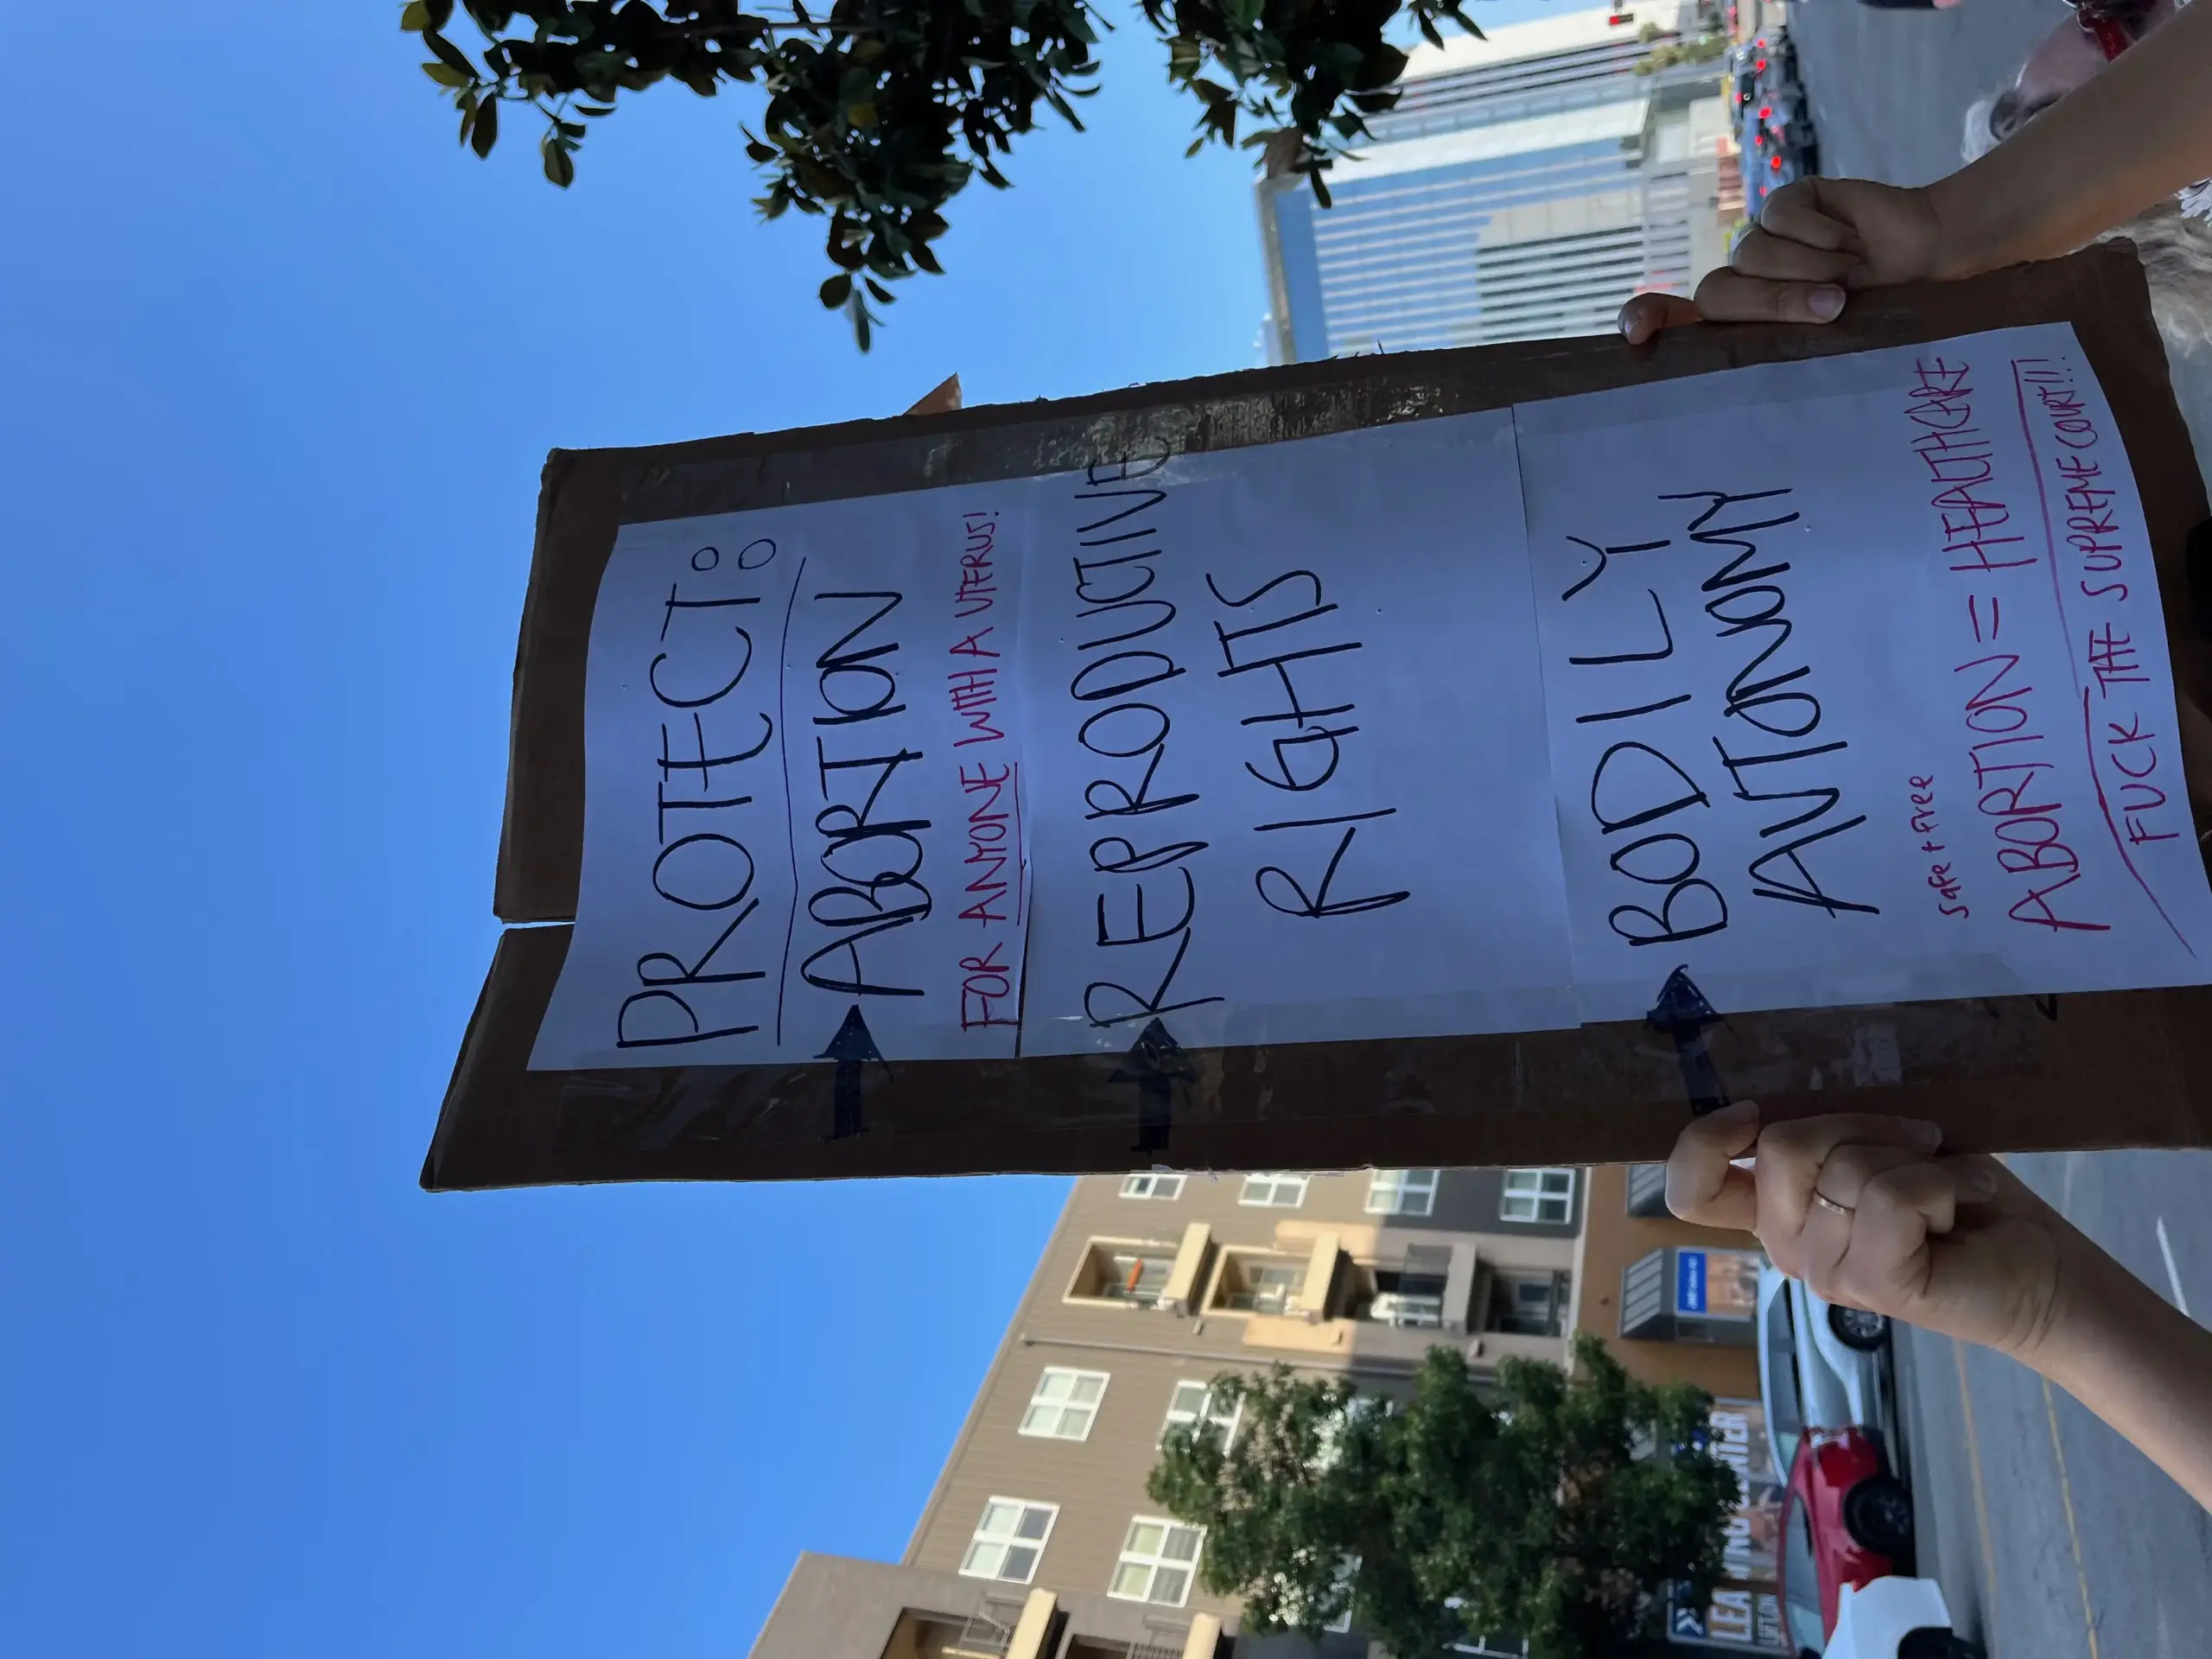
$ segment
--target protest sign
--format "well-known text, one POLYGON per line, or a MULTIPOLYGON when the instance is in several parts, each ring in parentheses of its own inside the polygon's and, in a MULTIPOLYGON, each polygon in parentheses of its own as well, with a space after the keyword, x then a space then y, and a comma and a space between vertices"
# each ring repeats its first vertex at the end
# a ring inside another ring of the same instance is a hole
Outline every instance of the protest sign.
MULTIPOLYGON (((1831 336, 1712 330, 1639 358, 1598 340, 1322 365, 1038 410, 976 410, 880 428, 564 459, 550 467, 523 645, 499 907, 509 921, 575 921, 507 935, 464 1052, 425 1179, 437 1185, 648 1174, 777 1174, 1179 1163, 1575 1161, 1663 1145, 1697 1060, 1796 1110, 1821 1089, 1862 1088, 1985 1135, 2003 1080, 2055 1077, 2126 1033, 2160 1076, 2141 1116, 2193 1126, 2175 990, 2074 1002, 2054 1021, 2034 997, 2199 983, 2212 914, 2179 773, 2172 677, 2202 665, 2177 643, 2179 538, 2203 508, 2132 267, 2100 253, 1983 292, 1938 289, 1831 336), (1727 1021, 1642 1019, 1676 982, 1727 1021)), ((2069 1135, 2056 1099, 2007 1114, 2014 1145, 2069 1135)))

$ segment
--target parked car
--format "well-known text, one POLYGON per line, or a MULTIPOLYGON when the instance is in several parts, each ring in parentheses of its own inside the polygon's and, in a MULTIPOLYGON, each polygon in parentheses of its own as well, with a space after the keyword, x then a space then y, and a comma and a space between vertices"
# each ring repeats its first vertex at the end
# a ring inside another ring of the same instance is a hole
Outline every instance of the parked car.
POLYGON ((1876 1580, 1863 1587, 1846 1585, 1840 1590, 1837 1621, 1823 1653, 1823 1659, 1985 1659, 1982 1646, 1955 1633, 1942 1589, 1933 1580, 1891 1575, 1876 1580))
POLYGON ((1725 62, 1748 213, 1756 217, 1759 203, 1775 189, 1819 171, 1817 146, 1797 73, 1796 48, 1783 29, 1732 48, 1725 62))
POLYGON ((1808 1428, 1861 1427, 1875 1433, 1887 1451, 1891 1415, 1891 1326, 1885 1317, 1830 1304, 1769 1263, 1759 1270, 1757 1340, 1762 1397, 1774 1468, 1785 1471, 1794 1465, 1799 1440, 1808 1428))
POLYGON ((1855 1427, 1809 1430, 1801 1436, 1784 1500, 1778 1586, 1789 1641, 1799 1652, 1825 1653, 1837 1628, 1845 1586, 1859 1590, 1902 1569, 1913 1545, 1914 1526, 1911 1497, 1901 1481, 1888 1472, 1881 1447, 1866 1431, 1855 1427))

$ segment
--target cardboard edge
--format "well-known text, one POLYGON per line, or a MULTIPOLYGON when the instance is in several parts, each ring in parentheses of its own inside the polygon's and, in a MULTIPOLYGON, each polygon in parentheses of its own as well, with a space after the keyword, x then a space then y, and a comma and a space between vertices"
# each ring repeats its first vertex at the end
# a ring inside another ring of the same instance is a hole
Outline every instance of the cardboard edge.
MULTIPOLYGON (((573 601, 586 572, 582 628, 632 482, 683 466, 740 467, 816 442, 826 451, 1124 410, 1207 408, 1227 394, 1320 398, 1333 386, 1438 386, 1449 377, 1445 358, 1509 382, 1482 407, 1530 396, 1522 378, 1558 371, 1573 378, 1603 363, 1618 385, 1895 345, 2056 317, 2071 321, 2101 380, 2137 474, 2157 564, 2178 685, 2203 685, 2212 658, 2189 624, 2182 541, 2205 513, 2202 480, 2169 381, 2139 261, 2125 245, 2101 247, 2037 270, 2033 294, 1994 295, 1985 308, 1969 285, 1885 291, 1854 303, 1860 327, 1847 333, 1761 327, 1681 330, 1637 353, 1605 338, 1455 353, 1248 371, 1172 387, 1135 387, 1052 405, 1013 405, 634 450, 553 451, 544 470, 529 588, 518 644, 496 902, 507 920, 566 921, 581 851, 582 648, 588 639, 554 639, 546 613, 559 588, 573 601), (567 787, 574 813, 543 810, 567 787)), ((565 948, 565 927, 503 933, 465 1036, 421 1178, 428 1191, 620 1179, 798 1179, 1001 1170, 1060 1173, 1132 1166, 1128 1129, 1090 1122, 1021 1133, 914 1134, 682 1148, 682 1156, 598 1147, 579 1160, 553 1146, 569 1074, 528 1072, 527 1056, 565 948)), ((2078 1100, 2016 1077, 1853 1092, 1853 1107, 1913 1112, 1954 1124, 1961 1148, 2029 1150, 2061 1147, 2212 1144, 2203 1080, 2212 1074, 2212 1021, 2201 988, 2134 994, 2142 1018, 2089 1019, 2089 1028, 2134 1041, 2107 1075, 2135 1084, 2082 1123, 2078 1100)), ((1681 1123, 1679 1109, 1646 1115, 1615 1102, 1592 1106, 1359 1116, 1177 1126, 1170 1159, 1179 1167, 1566 1161, 1663 1155, 1681 1123)), ((1773 1100, 1777 1117, 1836 1109, 1834 1094, 1773 1100)), ((2063 1072, 2095 1065, 2095 1056, 2062 1045, 2063 1072)))
POLYGON ((511 923, 545 919, 526 913, 531 907, 518 880, 525 856, 522 843, 527 832, 519 815, 518 780, 527 783, 527 770, 518 764, 526 738, 526 720, 533 703, 534 632, 542 616, 542 588, 549 565, 547 549, 558 513, 565 484, 577 464, 580 452, 556 448, 550 452, 542 470, 531 562, 518 623, 511 682, 508 759, 493 887, 493 913, 511 923))
MULTIPOLYGON (((1626 1103, 1607 1094, 1573 1103, 1430 1099, 1389 1110, 1219 1122, 1179 1117, 1160 1153, 1138 1149, 1133 1117, 1071 1123, 1038 1114, 1035 1128, 830 1135, 830 1067, 760 1068, 783 1075, 785 1110, 822 1128, 815 1137, 775 1141, 737 1138, 655 1147, 656 1112, 680 1095, 683 1069, 596 1074, 529 1071, 528 1056, 567 950, 567 927, 509 929, 500 938, 448 1092, 421 1184, 431 1192, 660 1180, 791 1180, 988 1173, 1068 1174, 1141 1167, 1157 1160, 1179 1169, 1556 1165, 1663 1160, 1688 1115, 1681 1098, 1626 1103), (637 1114, 628 1141, 563 1141, 563 1121, 599 1109, 637 1114)), ((1944 1124, 1954 1151, 2019 1152, 2132 1147, 2212 1147, 2212 1108, 2199 1084, 2212 1065, 2212 987, 2061 999, 2035 1026, 2048 1039, 2033 1063, 1965 1078, 1771 1094, 1761 1101, 1770 1122, 1848 1109, 1919 1116, 1944 1124), (2094 1117, 2081 1112, 2082 1090, 2065 1082, 2097 1071, 2109 1084, 2094 1117), (2033 1088, 2034 1077, 2054 1076, 2062 1086, 2033 1088)), ((931 1098, 936 1122, 955 1124, 966 1114, 963 1097, 912 1066, 905 1086, 931 1098)), ((1300 1065, 1298 1046, 1270 1049, 1265 1068, 1280 1077, 1300 1065)), ((1020 1081, 1043 1104, 1058 1095, 1052 1085, 1020 1081)), ((1535 1033, 1529 1041, 1573 1040, 1570 1033, 1535 1033)), ((1203 1069, 1216 1055, 1195 1051, 1190 1058, 1203 1069)))
POLYGON ((528 1058, 566 952, 569 928, 506 928, 499 936, 461 1039, 418 1182, 426 1192, 458 1190, 447 1175, 448 1164, 467 1158, 472 1141, 504 1129, 503 1110, 528 1109, 528 1058))

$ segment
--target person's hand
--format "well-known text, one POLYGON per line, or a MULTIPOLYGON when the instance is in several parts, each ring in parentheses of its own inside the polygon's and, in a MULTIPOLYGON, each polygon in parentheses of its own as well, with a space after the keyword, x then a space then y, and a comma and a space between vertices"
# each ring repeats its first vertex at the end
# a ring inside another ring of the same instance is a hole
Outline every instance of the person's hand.
POLYGON ((1858 181, 1812 177, 1785 187, 1767 199, 1756 226, 1738 242, 1730 266, 1713 271, 1700 283, 1694 300, 1663 295, 1637 295, 1622 309, 1618 327, 1630 344, 1642 345, 1662 328, 1695 321, 1828 322, 1842 312, 1849 290, 1967 272, 1947 270, 1942 226, 1929 192, 1858 181))
POLYGON ((1704 1225, 1756 1233, 1777 1266, 1827 1300, 1993 1347, 2032 1364, 2068 1307, 2111 1260, 1993 1157, 1939 1155, 1941 1128, 1928 1122, 1853 1113, 1761 1126, 1757 1103, 1745 1102, 1699 1118, 1684 1130, 1667 1166, 1667 1201, 1677 1217, 1704 1225), (1752 1169, 1738 1168, 1732 1160, 1756 1154, 1752 1169))

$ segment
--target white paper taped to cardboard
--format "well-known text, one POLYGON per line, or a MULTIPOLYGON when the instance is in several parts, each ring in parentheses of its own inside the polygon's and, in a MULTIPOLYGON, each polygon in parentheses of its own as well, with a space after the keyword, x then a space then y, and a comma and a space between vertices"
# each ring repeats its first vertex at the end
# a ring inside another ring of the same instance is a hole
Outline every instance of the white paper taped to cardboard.
POLYGON ((2212 956, 2212 912, 2183 784, 2165 634, 2139 503, 2108 409, 2069 327, 2054 325, 1562 400, 1517 411, 1578 985, 1586 1018, 1634 1018, 1651 1007, 1651 957, 1681 962, 1716 1007, 1743 1009, 2201 982, 2212 956))
POLYGON ((1533 1029, 1641 1015, 1678 964, 1719 1008, 1738 1009, 2200 982, 2212 957, 2212 912, 2182 787, 2170 667, 2139 501, 2107 407, 2069 328, 2056 325, 1202 455, 1111 457, 1084 473, 623 528, 601 586, 587 669, 587 825, 576 930, 531 1065, 554 1069, 816 1059, 859 1014, 887 1059, 1125 1050, 1154 1018, 1187 1047, 1533 1029))

